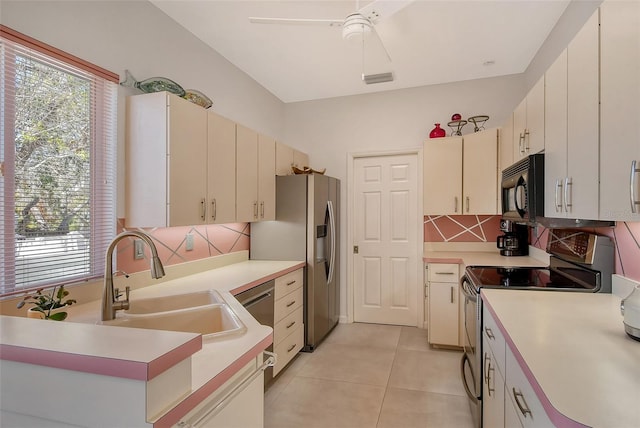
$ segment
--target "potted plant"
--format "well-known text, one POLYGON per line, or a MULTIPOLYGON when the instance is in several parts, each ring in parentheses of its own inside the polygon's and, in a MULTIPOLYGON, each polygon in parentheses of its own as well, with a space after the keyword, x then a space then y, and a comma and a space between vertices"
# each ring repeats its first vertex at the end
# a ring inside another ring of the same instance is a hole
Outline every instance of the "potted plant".
POLYGON ((35 305, 27 311, 27 316, 31 318, 49 319, 59 321, 66 319, 68 315, 66 311, 62 311, 59 309, 77 303, 74 299, 64 299, 69 295, 68 291, 64 289, 64 285, 52 288, 50 295, 43 293, 43 289, 36 290, 35 293, 26 295, 17 305, 17 308, 21 308, 26 304, 30 304, 35 305))

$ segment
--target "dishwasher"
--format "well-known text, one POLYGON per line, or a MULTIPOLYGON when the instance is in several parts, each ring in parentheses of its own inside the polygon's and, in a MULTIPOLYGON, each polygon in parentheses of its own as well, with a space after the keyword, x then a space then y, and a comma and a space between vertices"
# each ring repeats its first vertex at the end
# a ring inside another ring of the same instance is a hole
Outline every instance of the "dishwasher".
MULTIPOLYGON (((275 300, 274 293, 275 281, 271 280, 236 295, 235 297, 245 308, 260 324, 274 328, 274 306, 275 300)), ((273 378, 273 367, 268 367, 265 371, 265 375, 264 384, 266 388, 273 378)), ((273 343, 266 350, 272 353, 273 349, 273 343)))

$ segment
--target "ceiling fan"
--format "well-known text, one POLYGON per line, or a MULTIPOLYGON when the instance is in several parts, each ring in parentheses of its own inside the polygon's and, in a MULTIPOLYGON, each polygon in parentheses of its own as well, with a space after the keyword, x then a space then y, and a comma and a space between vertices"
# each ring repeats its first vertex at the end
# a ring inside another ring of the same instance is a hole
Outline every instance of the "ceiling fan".
POLYGON ((375 28, 376 23, 388 18, 394 14, 407 6, 415 0, 376 0, 369 3, 365 6, 359 9, 359 1, 356 0, 356 11, 348 15, 343 19, 318 19, 310 18, 304 19, 256 17, 249 17, 250 22, 256 24, 312 25, 336 27, 342 29, 342 35, 343 39, 350 39, 356 37, 362 36, 363 50, 363 57, 362 61, 363 65, 362 79, 366 84, 388 82, 393 80, 393 73, 391 72, 367 75, 364 72, 364 35, 371 32, 378 40, 388 59, 391 63, 391 58, 375 28))

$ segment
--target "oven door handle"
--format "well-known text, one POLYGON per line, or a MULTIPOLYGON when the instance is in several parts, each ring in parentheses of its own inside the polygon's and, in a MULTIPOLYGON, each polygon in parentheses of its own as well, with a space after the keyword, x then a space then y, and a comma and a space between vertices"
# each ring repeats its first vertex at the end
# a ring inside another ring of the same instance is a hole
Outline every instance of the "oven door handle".
POLYGON ((478 301, 477 300, 477 293, 473 286, 471 284, 471 280, 470 282, 469 278, 465 275, 460 279, 461 289, 465 297, 474 302, 478 301))
MULTIPOLYGON (((471 369, 471 364, 468 357, 467 353, 463 353, 460 366, 462 382, 466 393, 470 400, 475 404, 477 404, 479 400, 470 390, 466 378, 465 369, 465 365, 468 364, 471 369)), ((476 385, 475 379, 472 369, 470 372, 472 377, 473 385, 476 385)))

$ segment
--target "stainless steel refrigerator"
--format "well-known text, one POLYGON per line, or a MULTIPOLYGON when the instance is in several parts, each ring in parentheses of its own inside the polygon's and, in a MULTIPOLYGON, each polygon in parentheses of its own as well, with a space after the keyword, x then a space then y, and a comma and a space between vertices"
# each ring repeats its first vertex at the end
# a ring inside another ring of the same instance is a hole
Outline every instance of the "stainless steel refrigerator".
POLYGON ((338 323, 340 306, 339 267, 339 216, 340 181, 335 178, 317 174, 281 176, 276 177, 276 221, 251 223, 250 258, 260 260, 306 260, 304 295, 305 344, 303 351, 312 352, 322 340, 338 323))

